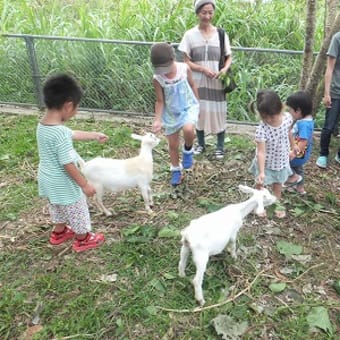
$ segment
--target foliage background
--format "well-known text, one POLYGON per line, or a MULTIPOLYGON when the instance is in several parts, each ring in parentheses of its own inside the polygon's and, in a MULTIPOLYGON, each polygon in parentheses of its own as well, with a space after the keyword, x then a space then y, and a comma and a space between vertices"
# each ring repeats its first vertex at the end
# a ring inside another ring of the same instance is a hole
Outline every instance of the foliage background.
MULTIPOLYGON (((191 0, 160 0, 152 1, 118 0, 109 2, 104 0, 74 1, 63 0, 59 1, 15 1, 3 0, 0 4, 0 32, 5 33, 15 33, 56 36, 112 39, 143 42, 166 41, 176 43, 180 41, 184 31, 197 23, 191 0)), ((80 79, 87 93, 83 102, 83 107, 128 111, 153 112, 154 95, 150 80, 152 73, 149 61, 149 47, 123 46, 111 46, 99 44, 81 44, 39 41, 36 47, 39 54, 39 64, 43 81, 48 74, 60 70, 74 72, 80 79)), ((302 51, 304 43, 305 15, 305 2, 300 0, 283 1, 279 0, 254 5, 235 0, 217 2, 215 25, 224 27, 228 33, 233 47, 250 47, 279 49, 302 51)), ((269 53, 242 52, 234 51, 234 67, 240 89, 229 95, 228 115, 230 119, 252 121, 256 119, 248 110, 247 105, 253 99, 258 89, 270 87, 278 91, 283 100, 298 87, 302 58, 297 55, 284 55, 269 53)), ((26 102, 34 102, 34 92, 23 42, 2 38, 0 42, 0 75, 3 80, 0 92, 0 101, 15 102, 19 96, 25 98, 26 102)), ((315 51, 319 49, 323 35, 324 1, 318 0, 318 12, 316 28, 315 51)), ((320 127, 324 114, 323 109, 320 107, 315 124, 320 127)))

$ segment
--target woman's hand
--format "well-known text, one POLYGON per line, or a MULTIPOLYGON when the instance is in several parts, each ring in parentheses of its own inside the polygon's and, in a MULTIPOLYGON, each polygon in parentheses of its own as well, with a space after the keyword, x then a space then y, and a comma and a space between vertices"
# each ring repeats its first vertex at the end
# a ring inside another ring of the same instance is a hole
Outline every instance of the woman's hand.
POLYGON ((206 77, 211 78, 217 78, 218 73, 213 71, 210 69, 206 67, 202 67, 202 71, 201 71, 206 77))

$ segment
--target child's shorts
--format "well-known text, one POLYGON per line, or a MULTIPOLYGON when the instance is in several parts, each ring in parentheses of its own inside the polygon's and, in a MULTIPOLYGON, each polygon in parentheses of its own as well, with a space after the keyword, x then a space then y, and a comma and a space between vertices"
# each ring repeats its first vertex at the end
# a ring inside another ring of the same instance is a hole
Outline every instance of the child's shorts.
POLYGON ((84 195, 80 200, 73 204, 66 205, 50 204, 49 208, 51 219, 53 224, 64 223, 70 226, 76 234, 85 234, 91 230, 91 221, 86 198, 84 195))
MULTIPOLYGON (((265 168, 265 178, 264 185, 270 185, 274 183, 282 183, 282 184, 286 182, 289 176, 290 176, 294 173, 292 171, 289 166, 289 168, 285 168, 281 170, 273 170, 265 168)), ((248 170, 256 177, 259 175, 259 172, 256 158, 254 158, 248 170)))

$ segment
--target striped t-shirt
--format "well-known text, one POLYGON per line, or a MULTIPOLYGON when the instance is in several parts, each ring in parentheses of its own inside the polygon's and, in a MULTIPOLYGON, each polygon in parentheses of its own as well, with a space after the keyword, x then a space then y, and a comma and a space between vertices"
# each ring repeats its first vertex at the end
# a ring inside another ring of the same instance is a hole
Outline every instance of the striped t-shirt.
MULTIPOLYGON (((202 72, 193 71, 192 74, 197 87, 200 100, 200 113, 197 125, 197 130, 204 130, 206 134, 215 134, 224 131, 226 127, 226 121, 227 109, 226 96, 224 92, 222 82, 218 79, 208 77, 202 72)), ((191 61, 199 65, 206 67, 215 72, 219 72, 219 64, 221 53, 218 30, 216 28, 214 32, 207 40, 202 34, 197 25, 185 32, 185 33, 177 49, 184 53, 189 57, 191 61)), ((225 33, 225 56, 231 55, 231 50, 229 38, 227 33, 225 33)))
POLYGON ((73 147, 72 136, 72 130, 62 125, 54 125, 50 126, 39 123, 37 127, 37 139, 40 162, 39 163, 38 177, 39 195, 43 197, 47 197, 50 203, 64 205, 72 204, 78 201, 83 195, 81 189, 73 179, 68 174, 64 168, 64 165, 76 162, 79 156, 73 147))

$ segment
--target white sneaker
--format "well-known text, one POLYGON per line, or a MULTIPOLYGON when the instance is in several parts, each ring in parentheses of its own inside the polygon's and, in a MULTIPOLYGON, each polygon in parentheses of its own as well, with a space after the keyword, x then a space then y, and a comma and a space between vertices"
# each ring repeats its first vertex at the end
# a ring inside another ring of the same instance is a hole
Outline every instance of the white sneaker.
POLYGON ((205 147, 200 145, 197 145, 194 149, 194 153, 195 155, 199 155, 205 152, 205 147))

